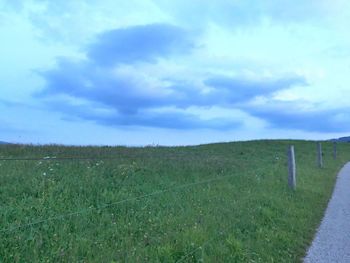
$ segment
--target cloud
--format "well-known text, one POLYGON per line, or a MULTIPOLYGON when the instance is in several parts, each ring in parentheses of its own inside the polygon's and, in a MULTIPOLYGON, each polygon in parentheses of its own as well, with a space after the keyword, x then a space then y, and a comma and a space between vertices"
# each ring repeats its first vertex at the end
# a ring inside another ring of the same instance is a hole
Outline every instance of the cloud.
POLYGON ((23 2, 19 0, 3 0, 2 3, 2 5, 0 9, 5 10, 13 10, 17 12, 17 11, 21 11, 21 10, 23 7, 23 2))
POLYGON ((98 123, 110 126, 138 126, 149 127, 164 128, 181 130, 194 129, 215 129, 224 130, 237 128, 241 126, 242 124, 240 120, 231 119, 223 118, 215 118, 208 120, 203 120, 198 116, 194 114, 181 112, 176 112, 152 113, 144 112, 141 114, 131 116, 121 115, 116 115, 108 117, 102 118, 97 118, 98 123))
POLYGON ((155 62, 158 57, 167 57, 174 54, 181 55, 187 54, 194 46, 192 42, 191 37, 186 31, 181 28, 167 24, 152 24, 150 25, 136 26, 108 31, 97 36, 97 41, 88 47, 88 57, 100 66, 112 66, 120 63, 147 62, 155 62))
POLYGON ((93 120, 106 125, 132 125, 174 128, 189 128, 192 124, 193 128, 205 127, 221 129, 225 127, 233 127, 232 123, 237 124, 237 120, 219 118, 211 120, 203 120, 198 116, 189 112, 178 112, 187 110, 191 107, 223 107, 234 108, 238 104, 246 103, 257 96, 268 96, 279 90, 286 89, 294 85, 305 85, 305 80, 300 77, 291 77, 272 80, 250 80, 246 78, 233 78, 221 76, 215 76, 206 79, 203 75, 203 85, 198 87, 197 80, 190 77, 182 81, 170 79, 164 79, 160 76, 150 79, 145 73, 136 71, 132 66, 129 71, 122 68, 102 68, 87 62, 74 62, 65 59, 61 59, 56 69, 46 71, 41 73, 46 81, 45 89, 36 95, 43 100, 48 100, 48 104, 56 110, 63 111, 71 116, 76 116, 86 119, 93 120), (81 111, 80 102, 84 105, 88 104, 90 108, 95 109, 100 108, 104 110, 87 114, 87 108, 81 111), (73 103, 71 108, 59 101, 55 102, 54 98, 60 96, 73 103), (165 108, 175 108, 177 112, 168 112, 156 111, 165 108), (70 109, 68 113, 65 109, 70 109), (105 112, 109 112, 106 117, 105 112))
POLYGON ((209 23, 215 23, 221 26, 225 26, 232 29, 260 25, 267 19, 273 23, 286 24, 310 22, 316 23, 325 22, 329 16, 329 14, 344 13, 349 4, 344 0, 339 0, 337 4, 332 0, 311 0, 307 1, 301 0, 290 1, 282 0, 270 0, 260 1, 256 0, 236 1, 218 0, 220 1, 204 0, 194 0, 190 1, 184 0, 172 1, 154 0, 154 3, 160 7, 163 11, 173 17, 179 24, 190 24, 196 27, 205 27, 209 23))
MULTIPOLYGON (((120 115, 116 115, 108 117, 101 118, 97 118, 99 123, 110 126, 117 126, 115 125, 124 126, 137 126, 165 128, 176 129, 180 130, 193 129, 216 129, 225 130, 237 128, 242 125, 241 121, 232 119, 220 118, 216 118, 208 120, 204 120, 198 117, 197 115, 188 113, 178 112, 151 113, 143 112, 142 114, 132 115, 133 116, 120 115)), ((96 120, 96 118, 92 119, 96 120)))
MULTIPOLYGON (((120 1, 108 0, 100 1, 78 0, 73 1, 21 0, 1 0, 0 9, 0 16, 5 13, 13 16, 17 16, 35 29, 35 37, 49 45, 61 44, 79 48, 82 44, 86 44, 92 37, 101 32, 115 28, 128 27, 126 26, 168 22, 157 6, 148 0, 136 0, 120 1)), ((6 21, 0 21, 1 23, 6 21)))
POLYGON ((241 121, 234 118, 217 117, 208 119, 209 118, 203 119, 199 115, 183 110, 168 108, 162 108, 142 109, 138 114, 133 114, 122 112, 110 107, 107 107, 99 103, 90 101, 90 102, 78 104, 73 100, 55 97, 57 98, 46 98, 47 103, 46 107, 52 110, 64 113, 64 120, 70 121, 87 120, 106 126, 118 127, 122 126, 149 127, 175 129, 179 130, 198 129, 215 129, 226 130, 240 127, 242 123, 241 121))
POLYGON ((150 24, 152 25, 136 26, 108 31, 98 35, 95 41, 86 46, 86 56, 84 60, 77 61, 67 58, 58 58, 56 68, 39 72, 45 81, 45 88, 35 95, 47 104, 49 108, 62 112, 71 118, 75 117, 88 120, 93 120, 98 123, 111 126, 143 126, 179 129, 199 128, 224 129, 238 127, 241 121, 232 117, 205 119, 191 111, 191 107, 217 107, 235 109, 259 96, 272 96, 275 92, 293 87, 297 85, 303 86, 308 85, 305 79, 301 76, 286 76, 269 78, 223 75, 211 73, 201 73, 194 75, 189 74, 181 76, 164 75, 159 69, 151 74, 147 70, 150 65, 157 67, 160 60, 165 61, 181 57, 195 49, 195 39, 181 28, 165 24, 150 24))
POLYGON ((324 54, 330 57, 338 59, 345 59, 347 60, 350 56, 350 46, 348 45, 340 44, 342 45, 338 45, 327 48, 323 50, 322 49, 322 54, 324 54))
POLYGON ((244 106, 245 110, 254 116, 262 119, 268 122, 271 128, 290 129, 314 132, 350 132, 350 108, 326 109, 328 110, 315 108, 311 109, 305 109, 301 108, 298 102, 291 102, 271 101, 267 104, 258 106, 244 106))
POLYGON ((304 86, 308 85, 304 77, 298 76, 286 77, 275 79, 265 79, 253 80, 241 78, 235 78, 223 76, 214 76, 216 77, 209 78, 204 81, 206 85, 215 89, 216 97, 220 97, 225 100, 226 103, 230 104, 239 102, 240 103, 251 100, 253 98, 259 96, 268 96, 272 94, 277 91, 287 89, 297 85, 304 86))
POLYGON ((42 97, 48 96, 65 95, 78 99, 83 99, 99 103, 117 110, 126 114, 135 114, 140 109, 145 108, 165 106, 167 102, 174 100, 169 92, 166 92, 166 88, 161 86, 157 87, 154 85, 161 85, 164 83, 155 83, 151 80, 147 79, 143 74, 128 72, 112 68, 101 68, 90 63, 76 63, 62 58, 58 64, 58 69, 50 70, 40 73, 46 81, 46 85, 44 90, 37 94, 42 97))

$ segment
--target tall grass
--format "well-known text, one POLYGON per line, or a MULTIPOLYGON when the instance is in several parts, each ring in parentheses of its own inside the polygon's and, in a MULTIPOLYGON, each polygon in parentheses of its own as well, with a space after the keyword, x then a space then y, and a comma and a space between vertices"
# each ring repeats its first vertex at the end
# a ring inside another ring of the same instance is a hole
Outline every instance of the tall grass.
POLYGON ((205 145, 191 147, 153 147, 137 148, 115 147, 77 147, 0 145, 0 158, 37 157, 94 157, 94 160, 59 160, 51 159, 32 161, 0 161, 0 262, 205 262, 298 262, 303 256, 323 215, 324 210, 330 197, 338 170, 350 159, 350 147, 346 144, 338 144, 338 160, 332 160, 332 143, 323 143, 325 168, 317 168, 316 143, 305 141, 254 141, 205 145), (289 144, 295 144, 297 171, 297 188, 294 192, 287 187, 287 166, 286 151, 289 144))

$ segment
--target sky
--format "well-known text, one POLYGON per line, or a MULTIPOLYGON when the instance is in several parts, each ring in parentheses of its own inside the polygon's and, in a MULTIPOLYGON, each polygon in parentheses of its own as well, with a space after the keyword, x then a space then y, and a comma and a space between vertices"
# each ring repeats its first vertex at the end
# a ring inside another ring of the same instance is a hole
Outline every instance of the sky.
POLYGON ((215 0, 100 0, 51 1, 39 0, 0 0, 0 141, 39 144, 100 145, 192 145, 205 143, 260 139, 303 139, 320 140, 350 135, 350 107, 349 103, 350 83, 350 2, 346 0, 215 0))

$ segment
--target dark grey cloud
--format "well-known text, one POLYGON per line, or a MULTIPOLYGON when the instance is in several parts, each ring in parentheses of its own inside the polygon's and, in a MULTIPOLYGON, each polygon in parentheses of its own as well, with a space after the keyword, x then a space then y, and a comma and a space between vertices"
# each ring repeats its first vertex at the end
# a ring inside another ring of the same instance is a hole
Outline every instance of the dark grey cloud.
POLYGON ((125 114, 135 114, 140 109, 155 107, 168 106, 176 99, 171 96, 148 92, 147 88, 143 86, 145 83, 135 77, 133 78, 128 75, 117 74, 105 68, 101 68, 89 63, 76 63, 61 59, 56 69, 40 73, 46 81, 46 86, 44 90, 37 94, 37 96, 44 97, 48 97, 58 95, 67 95, 74 98, 87 100, 92 102, 99 103, 117 110, 125 114))
POLYGON ((126 114, 123 112, 119 112, 112 108, 107 108, 100 104, 94 103, 87 105, 75 105, 60 99, 51 99, 48 102, 47 106, 52 110, 58 111, 64 113, 65 115, 64 119, 72 121, 83 120, 93 121, 102 125, 119 127, 122 126, 132 126, 153 127, 175 129, 181 130, 192 129, 215 129, 226 130, 241 127, 241 121, 222 118, 216 118, 208 120, 202 120, 197 115, 185 112, 178 111, 176 112, 169 111, 159 112, 155 112, 151 110, 144 110, 136 114, 126 114))
POLYGON ((117 115, 105 117, 92 118, 93 120, 97 120, 97 122, 106 125, 111 126, 134 126, 157 127, 175 129, 218 129, 223 130, 235 128, 239 127, 241 125, 240 121, 236 120, 231 120, 222 118, 218 118, 207 120, 202 120, 197 116, 193 114, 177 112, 153 113, 147 113, 143 112, 142 114, 136 114, 131 116, 121 115, 117 115))
POLYGON ((299 130, 313 132, 350 132, 350 108, 343 108, 327 110, 321 109, 306 110, 300 109, 296 102, 281 102, 271 101, 268 105, 260 106, 247 106, 243 108, 252 115, 267 121, 272 128, 299 130))
POLYGON ((89 58, 99 65, 108 66, 112 66, 119 63, 145 62, 153 62, 160 57, 167 57, 174 54, 185 54, 192 50, 194 45, 190 34, 181 28, 167 24, 153 24, 149 25, 136 26, 113 30, 105 32, 97 36, 96 42, 89 46, 87 53, 89 58))
POLYGON ((243 102, 251 99, 258 96, 267 96, 272 94, 277 91, 290 88, 297 85, 304 86, 308 85, 304 77, 298 76, 290 76, 277 79, 269 79, 253 80, 241 78, 235 78, 223 76, 217 76, 206 79, 204 82, 206 85, 215 89, 215 96, 219 98, 224 99, 226 103, 232 103, 243 102))
POLYGON ((159 58, 167 58, 174 55, 182 56, 193 49, 194 43, 185 31, 180 28, 164 24, 155 24, 114 30, 106 32, 97 36, 96 40, 87 47, 86 60, 80 61, 75 61, 65 58, 58 59, 56 68, 39 72, 46 82, 45 88, 35 95, 41 99, 48 102, 50 108, 63 112, 67 115, 95 121, 104 125, 145 126, 173 128, 179 129, 198 128, 213 128, 222 129, 230 127, 237 127, 238 122, 232 119, 223 119, 203 120, 185 110, 191 107, 210 107, 214 106, 230 108, 235 108, 258 96, 269 96, 279 90, 287 89, 295 85, 307 85, 306 80, 299 76, 291 76, 273 79, 252 80, 247 78, 235 78, 222 75, 215 75, 199 77, 187 76, 178 76, 164 78, 158 77, 157 82, 150 82, 148 78, 139 72, 118 70, 126 64, 132 69, 135 62, 156 63, 159 58), (74 105, 68 101, 56 100, 56 96, 69 98, 70 101, 82 101, 91 108, 74 105), (104 109, 98 112, 93 108, 104 109))
MULTIPOLYGON (((142 79, 138 79, 138 75, 125 75, 116 73, 113 69, 102 68, 89 62, 77 63, 61 58, 56 69, 40 72, 46 81, 45 89, 36 95, 42 99, 50 99, 50 104, 54 103, 52 99, 58 95, 64 95, 76 100, 88 101, 94 107, 102 107, 112 111, 114 115, 110 116, 95 114, 85 114, 76 107, 70 108, 71 112, 65 113, 109 125, 132 125, 174 128, 204 127, 221 129, 225 127, 233 127, 232 120, 223 120, 203 121, 194 115, 176 112, 177 113, 150 113, 155 109, 166 107, 172 107, 178 109, 186 109, 193 106, 206 107, 216 106, 233 108, 252 99, 257 96, 267 96, 279 90, 289 88, 294 85, 307 85, 302 77, 290 77, 274 80, 253 81, 243 78, 231 78, 223 76, 213 76, 202 81, 211 91, 204 92, 190 81, 183 81, 166 79, 167 83, 173 83, 165 87, 144 87, 148 84, 142 79), (156 88, 157 92, 152 92, 151 88, 156 88)), ((55 103, 55 109, 61 111, 68 105, 61 106, 55 103)), ((233 121, 234 125, 237 125, 237 121, 233 121)))

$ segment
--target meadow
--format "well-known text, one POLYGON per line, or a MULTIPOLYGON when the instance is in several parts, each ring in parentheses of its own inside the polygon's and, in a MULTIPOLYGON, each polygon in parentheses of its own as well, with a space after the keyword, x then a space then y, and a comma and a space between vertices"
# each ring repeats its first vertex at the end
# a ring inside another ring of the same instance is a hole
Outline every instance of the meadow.
POLYGON ((338 159, 332 159, 332 142, 323 142, 324 158, 324 169, 317 168, 316 143, 311 141, 251 141, 183 147, 86 147, 11 145, 0 145, 0 158, 32 158, 32 160, 0 160, 0 262, 300 262, 305 253, 319 224, 333 189, 337 172, 350 158, 350 144, 338 143, 338 159), (287 187, 287 146, 295 145, 297 172, 297 187, 295 192, 287 187))

